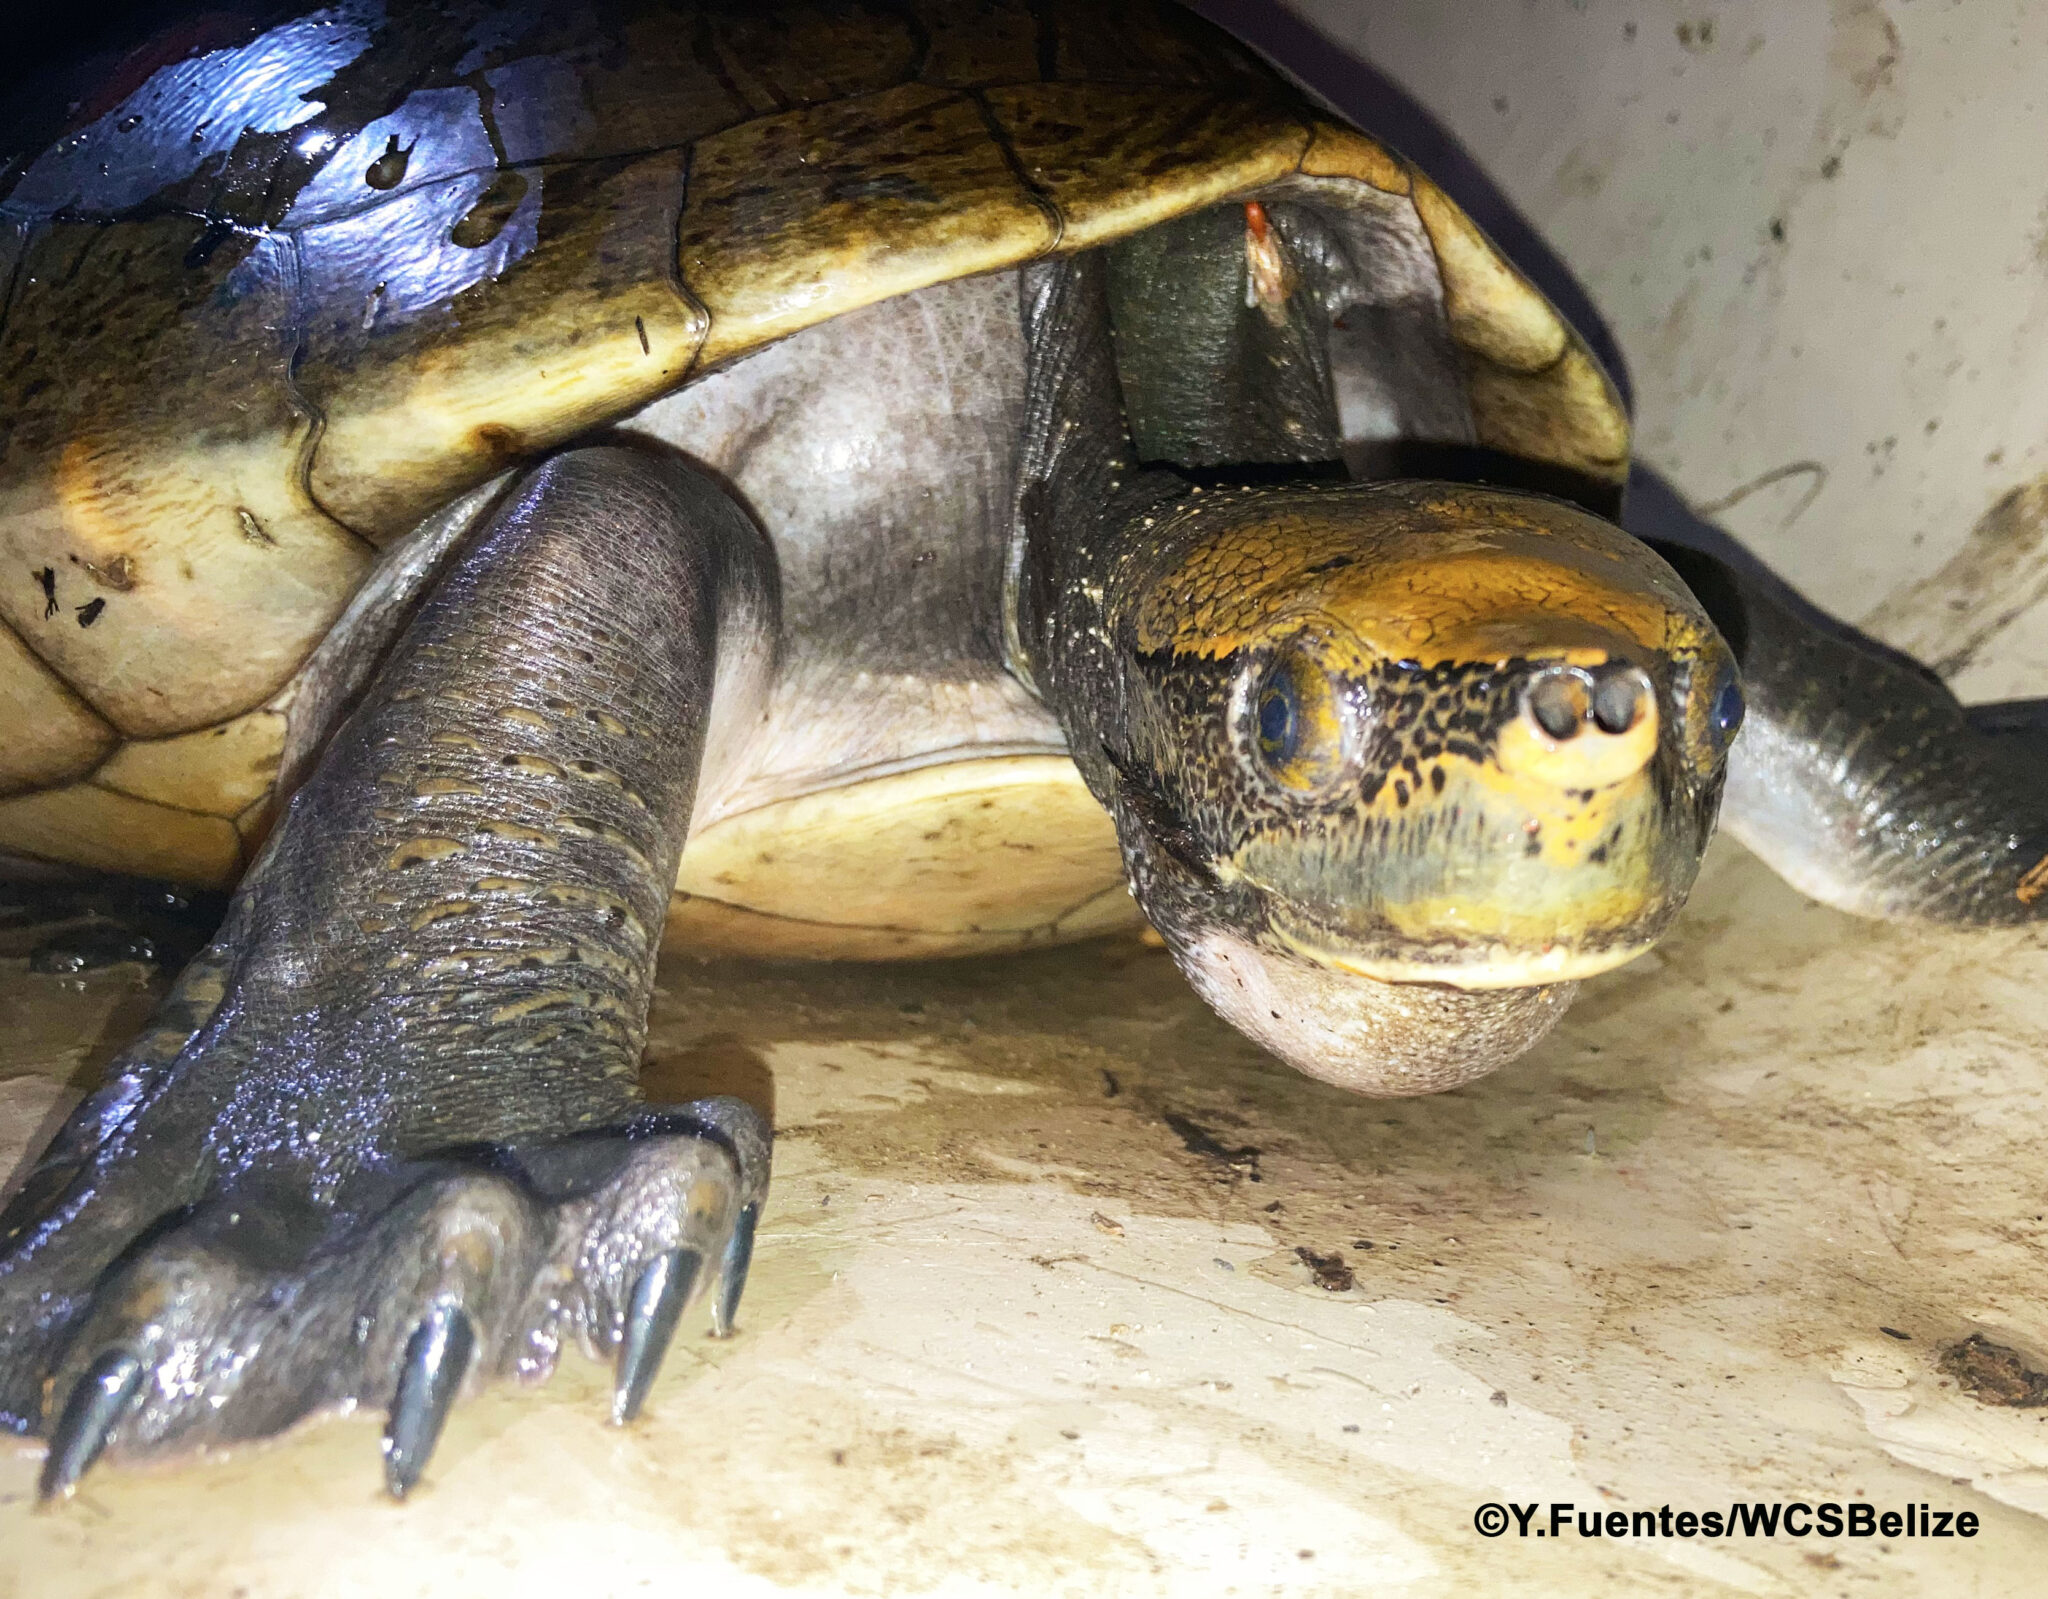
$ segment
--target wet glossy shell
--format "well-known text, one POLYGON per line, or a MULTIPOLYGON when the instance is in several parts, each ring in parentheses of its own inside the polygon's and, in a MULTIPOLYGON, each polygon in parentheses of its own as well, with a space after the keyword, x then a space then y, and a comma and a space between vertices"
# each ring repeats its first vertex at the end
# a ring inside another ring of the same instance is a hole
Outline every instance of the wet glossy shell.
POLYGON ((1100 244, 1196 208, 1311 178, 1323 202, 1411 206, 1436 255, 1449 334, 1463 352, 1477 442, 1617 481, 1626 469, 1628 427, 1612 388, 1579 338, 1434 184, 1374 141, 1315 112, 1219 35, 1170 6, 916 0, 887 8, 612 5, 600 17, 548 7, 510 23, 479 8, 349 0, 259 35, 207 17, 128 69, 38 158, 0 175, 0 849, 213 885, 232 881, 267 822, 298 671, 385 542, 515 458, 545 449, 770 341, 857 307, 938 282, 1100 244))

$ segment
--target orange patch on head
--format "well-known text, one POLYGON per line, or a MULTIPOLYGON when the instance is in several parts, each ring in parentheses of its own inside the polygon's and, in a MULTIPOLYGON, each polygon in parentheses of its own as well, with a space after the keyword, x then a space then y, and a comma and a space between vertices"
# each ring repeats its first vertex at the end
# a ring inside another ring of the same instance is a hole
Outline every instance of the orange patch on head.
POLYGON ((1631 642, 1651 651, 1665 647, 1669 609, 1654 597, 1603 579, 1608 575, 1555 559, 1552 549, 1508 547, 1426 555, 1333 573, 1323 588, 1323 605, 1376 653, 1423 664, 1543 656, 1594 666, 1609 658, 1613 647, 1631 642))
POLYGON ((1365 489, 1193 501, 1167 535, 1184 553, 1139 599, 1134 615, 1140 647, 1214 658, 1273 641, 1323 620, 1334 621, 1371 656, 1433 664, 1539 656, 1591 667, 1631 648, 1659 654, 1711 633, 1690 597, 1641 545, 1609 524, 1553 501, 1442 485, 1386 485, 1365 489))
POLYGON ((2015 896, 2022 904, 2032 905, 2048 895, 2048 855, 2044 855, 2020 880, 2015 891, 2015 896))

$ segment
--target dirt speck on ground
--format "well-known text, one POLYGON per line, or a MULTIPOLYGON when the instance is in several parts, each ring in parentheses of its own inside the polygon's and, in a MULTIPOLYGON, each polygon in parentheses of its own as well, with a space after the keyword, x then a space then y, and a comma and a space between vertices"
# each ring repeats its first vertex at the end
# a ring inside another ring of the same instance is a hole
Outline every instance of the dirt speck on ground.
POLYGON ((1975 1333, 1943 1350, 1938 1363, 1940 1371, 1956 1380, 1964 1392, 1983 1404, 2014 1408, 2037 1408, 2048 1404, 2048 1375, 2027 1365, 2018 1352, 1975 1333))
POLYGON ((1316 1286, 1332 1293, 1350 1292, 1356 1285, 1355 1275, 1340 1252, 1319 1253, 1304 1246, 1297 1246, 1294 1253, 1310 1270, 1316 1286))

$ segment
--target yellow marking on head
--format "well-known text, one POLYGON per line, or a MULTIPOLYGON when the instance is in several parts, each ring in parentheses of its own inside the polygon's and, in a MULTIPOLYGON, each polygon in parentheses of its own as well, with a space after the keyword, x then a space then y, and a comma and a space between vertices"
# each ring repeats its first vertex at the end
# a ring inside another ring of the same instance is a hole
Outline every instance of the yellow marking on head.
POLYGON ((1627 644, 1658 653, 1710 632, 1691 601, 1647 551, 1611 525, 1555 502, 1484 490, 1401 485, 1364 490, 1207 498, 1182 510, 1165 536, 1184 553, 1137 598, 1134 618, 1140 647, 1215 658, 1272 641, 1324 617, 1339 622, 1371 655, 1429 665, 1536 655, 1590 665, 1627 644))
POLYGON ((1431 665, 1449 661, 1502 660, 1539 655, 1589 665, 1604 660, 1614 644, 1626 640, 1652 651, 1665 647, 1669 609, 1657 599, 1607 579, 1620 576, 1556 561, 1550 549, 1511 548, 1428 555, 1331 573, 1321 587, 1322 608, 1345 622, 1366 646, 1380 655, 1431 665))
MULTIPOLYGON (((1422 766, 1418 776, 1396 770, 1371 797, 1330 826, 1332 833, 1380 840, 1370 863, 1302 859, 1290 836, 1257 836, 1227 866, 1274 897, 1271 926, 1284 946, 1329 967, 1390 981, 1440 981, 1474 989, 1574 980, 1619 964, 1648 946, 1685 884, 1672 882, 1656 785, 1647 763, 1604 788, 1564 784, 1516 767, 1444 753, 1422 766), (1295 910, 1293 889, 1306 867, 1323 886, 1308 902, 1336 893, 1346 911, 1295 910)), ((1609 738, 1625 746, 1637 729, 1609 738)))
POLYGON ((2015 891, 2015 896, 2022 904, 2031 905, 2048 895, 2048 855, 2044 855, 2020 880, 2015 891))
MULTIPOLYGON (((1357 814, 1391 824, 1432 811, 1456 810, 1497 820, 1503 828, 1502 847, 1517 859, 1539 867, 1561 886, 1567 881, 1559 875, 1588 867, 1590 854, 1616 827, 1640 816, 1650 780, 1642 773, 1654 751, 1654 733, 1635 768, 1603 784, 1583 780, 1582 771, 1531 770, 1517 759, 1472 761, 1446 751, 1421 766, 1419 779, 1396 770, 1357 814), (1444 774, 1444 788, 1437 792, 1429 776, 1432 766, 1444 774), (1408 789, 1408 803, 1401 802, 1399 789, 1408 789)), ((1630 756, 1638 749, 1633 731, 1610 740, 1630 756)), ((1555 906, 1531 906, 1537 917, 1554 916, 1555 906)), ((1579 904, 1575 887, 1565 896, 1579 904)))
POLYGON ((1547 790, 1597 790, 1621 782, 1643 769, 1656 754, 1661 720, 1653 698, 1641 706, 1635 722, 1622 733, 1610 734, 1587 722, 1575 736, 1562 740, 1552 737, 1526 715, 1518 716, 1502 726, 1496 737, 1494 757, 1500 772, 1510 780, 1524 779, 1547 790))

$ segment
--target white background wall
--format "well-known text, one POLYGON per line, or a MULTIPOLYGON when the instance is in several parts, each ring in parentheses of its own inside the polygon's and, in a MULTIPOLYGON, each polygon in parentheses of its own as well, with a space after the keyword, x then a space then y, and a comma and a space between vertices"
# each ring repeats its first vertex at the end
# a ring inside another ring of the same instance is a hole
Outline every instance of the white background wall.
MULTIPOLYGON (((1400 81, 1460 137, 1589 288, 1622 344, 1636 385, 1640 452, 1701 506, 1743 495, 1717 518, 1820 604, 1930 655, 1952 642, 1953 569, 1929 590, 1901 593, 1957 555, 1972 527, 2007 492, 2048 474, 2048 8, 2034 0, 1790 0, 1695 4, 1645 0, 1294 0, 1296 12, 1400 81)), ((1965 699, 2048 694, 2048 611, 2034 606, 1957 677, 1965 699)), ((2048 544, 2036 502, 1991 531, 1992 604, 2034 599, 2048 582, 2048 544)))

